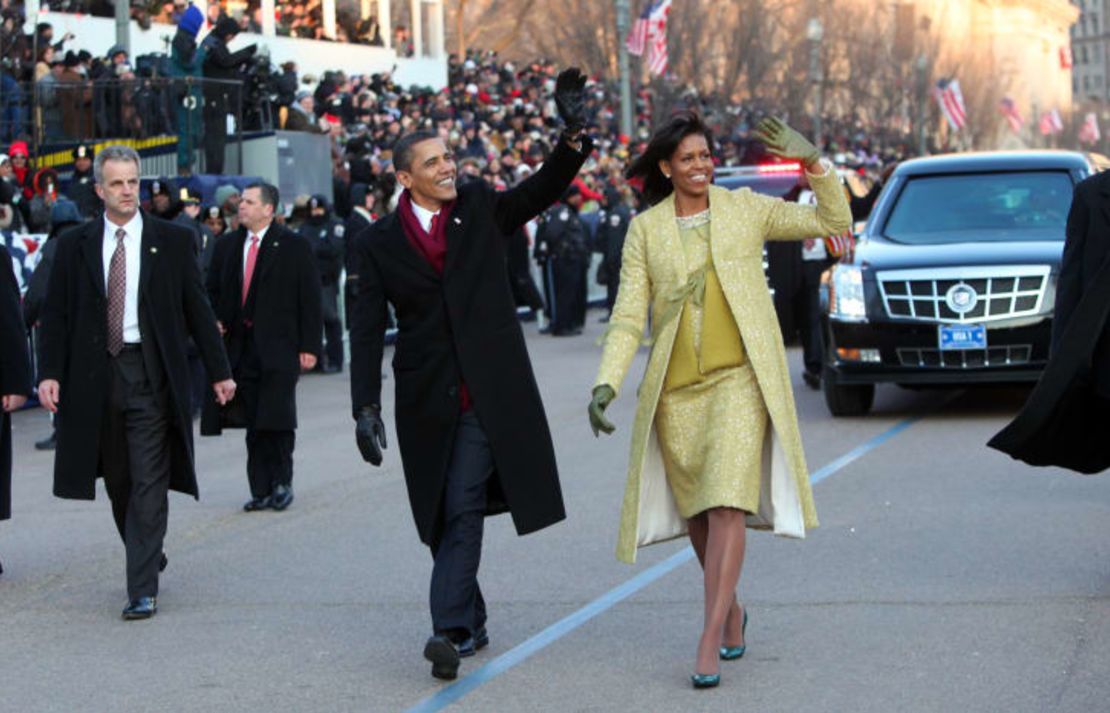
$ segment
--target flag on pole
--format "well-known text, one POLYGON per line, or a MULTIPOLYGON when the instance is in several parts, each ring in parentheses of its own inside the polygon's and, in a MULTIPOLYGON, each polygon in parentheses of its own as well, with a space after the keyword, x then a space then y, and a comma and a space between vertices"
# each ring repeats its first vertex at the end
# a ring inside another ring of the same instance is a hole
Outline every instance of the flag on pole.
POLYGON ((672 0, 660 0, 653 9, 650 16, 648 34, 648 68, 650 73, 656 75, 663 75, 667 70, 669 62, 667 43, 667 24, 672 0))
POLYGON ((1053 109, 1044 113, 1040 119, 1039 128, 1042 135, 1046 136, 1058 134, 1062 132, 1064 127, 1061 115, 1057 109, 1053 109))
POLYGON ((1088 144, 1096 144, 1100 139, 1100 132, 1097 117, 1095 113, 1092 112, 1085 115, 1085 119, 1079 130, 1078 137, 1080 142, 1088 144))
POLYGON ((937 82, 933 95, 946 119, 953 129, 958 131, 966 126, 967 120, 966 108, 958 80, 954 79, 942 79, 937 82))
POLYGON ((1017 108, 1015 102, 1009 97, 1004 97, 1000 103, 1000 111, 1006 118, 1011 128, 1014 133, 1019 133, 1024 125, 1024 120, 1017 108))
POLYGON ((653 9, 659 2, 649 0, 645 2, 642 10, 636 20, 633 24, 626 40, 626 47, 629 54, 636 56, 642 56, 647 46, 649 25, 653 9))
POLYGON ((1059 49, 1059 53, 1060 65, 1062 69, 1071 69, 1073 66, 1073 54, 1070 46, 1061 46, 1059 49))

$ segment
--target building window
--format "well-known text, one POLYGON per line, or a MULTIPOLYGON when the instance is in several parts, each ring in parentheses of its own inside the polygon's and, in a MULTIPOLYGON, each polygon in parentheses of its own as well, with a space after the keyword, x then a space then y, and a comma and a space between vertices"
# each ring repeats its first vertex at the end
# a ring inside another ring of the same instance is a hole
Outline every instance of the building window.
POLYGON ((1091 14, 1091 30, 1093 34, 1098 34, 1099 29, 1098 14, 1091 14))

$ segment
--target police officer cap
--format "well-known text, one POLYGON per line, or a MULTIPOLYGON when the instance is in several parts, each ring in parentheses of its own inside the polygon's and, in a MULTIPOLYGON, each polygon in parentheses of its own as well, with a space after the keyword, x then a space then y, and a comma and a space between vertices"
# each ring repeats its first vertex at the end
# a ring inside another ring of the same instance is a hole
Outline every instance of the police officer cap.
POLYGON ((80 144, 72 150, 72 156, 74 160, 84 158, 93 159, 95 155, 94 148, 86 144, 80 144))
POLYGON ((326 197, 321 194, 310 196, 308 203, 309 210, 313 210, 320 208, 327 210, 328 208, 328 203, 326 197))
POLYGON ((206 219, 219 218, 221 217, 221 208, 218 206, 212 205, 214 206, 208 206, 205 210, 205 215, 206 219))
POLYGON ((182 187, 179 192, 179 201, 184 204, 199 204, 201 201, 201 197, 200 193, 193 189, 182 187))
POLYGON ((151 196, 162 195, 172 195, 172 188, 164 178, 160 178, 152 181, 151 186, 151 196))

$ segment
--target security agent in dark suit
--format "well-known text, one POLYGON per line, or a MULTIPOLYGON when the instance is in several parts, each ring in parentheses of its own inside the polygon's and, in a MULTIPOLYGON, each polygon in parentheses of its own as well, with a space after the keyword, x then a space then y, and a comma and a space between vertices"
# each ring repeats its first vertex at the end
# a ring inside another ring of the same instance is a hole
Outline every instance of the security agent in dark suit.
MULTIPOLYGON (((0 244, 0 521, 11 517, 11 477, 12 463, 10 414, 23 406, 32 388, 27 336, 20 313, 20 294, 11 266, 10 256, 6 249, 0 244)), ((0 564, 0 574, 4 570, 0 564)))
POLYGON ((517 229, 553 202, 567 188, 593 147, 585 135, 584 78, 576 68, 558 75, 554 98, 568 129, 540 171, 510 191, 496 192, 483 180, 456 187, 457 167, 443 140, 434 132, 416 132, 400 139, 393 150, 398 179, 405 188, 396 210, 350 240, 361 271, 351 330, 351 385, 357 444, 368 463, 380 466, 386 441, 381 414, 381 365, 388 301, 396 310, 399 331, 394 357, 397 431, 409 500, 420 536, 434 556, 429 598, 433 632, 423 648, 435 678, 455 679, 461 659, 488 645, 485 602, 477 580, 485 516, 510 511, 518 534, 532 533, 566 518, 550 434, 506 275, 506 241, 517 229))
POLYGON ((344 264, 345 245, 344 241, 345 225, 332 215, 326 198, 321 194, 310 197, 307 206, 308 216, 298 232, 312 247, 321 279, 325 359, 316 365, 316 370, 328 373, 342 372, 344 357, 343 329, 338 310, 338 289, 340 277, 344 264))
POLYGON ((321 350, 321 282, 310 244, 303 237, 272 221, 280 199, 276 186, 257 182, 245 188, 239 206, 240 229, 218 239, 208 277, 208 290, 226 345, 239 390, 231 409, 222 414, 211 401, 205 405, 201 426, 201 435, 219 435, 226 421, 236 418, 240 420, 226 425, 246 428, 247 472, 252 497, 243 507, 247 512, 267 509, 284 510, 293 502, 293 457, 296 423, 296 387, 300 372, 314 368, 321 350))
POLYGON ((186 344, 190 337, 196 342, 209 373, 216 399, 226 403, 236 390, 193 254, 193 237, 187 230, 139 211, 139 155, 127 146, 108 146, 98 154, 94 167, 98 194, 105 204, 105 216, 56 237, 58 244, 41 319, 42 357, 38 395, 43 406, 57 415, 54 494, 61 498, 94 499, 96 478, 103 475, 117 525, 126 549, 129 605, 122 611, 125 619, 147 618, 155 614, 159 574, 166 562, 162 549, 168 514, 167 489, 198 495, 194 466, 186 344))
MULTIPOLYGON (((202 280, 205 280, 215 241, 211 231, 207 226, 197 220, 201 211, 201 195, 194 190, 183 187, 178 190, 176 203, 180 211, 171 221, 188 229, 194 236, 196 257, 202 280)), ((205 398, 207 379, 203 363, 195 344, 190 341, 188 353, 190 373, 192 385, 192 408, 194 417, 199 415, 205 398)))

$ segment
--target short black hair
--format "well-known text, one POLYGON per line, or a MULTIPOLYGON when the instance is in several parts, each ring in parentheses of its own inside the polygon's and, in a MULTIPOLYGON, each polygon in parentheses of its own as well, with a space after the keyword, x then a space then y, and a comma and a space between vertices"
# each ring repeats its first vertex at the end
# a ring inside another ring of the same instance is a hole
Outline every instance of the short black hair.
POLYGON ((411 168, 413 149, 415 145, 424 141, 442 138, 435 131, 427 130, 416 130, 401 137, 393 147, 393 163, 396 171, 411 172, 411 168))
POLYGON ((262 181, 253 182, 245 186, 244 190, 255 188, 259 189, 262 203, 270 205, 276 212, 280 201, 280 195, 277 187, 269 183, 262 181))

